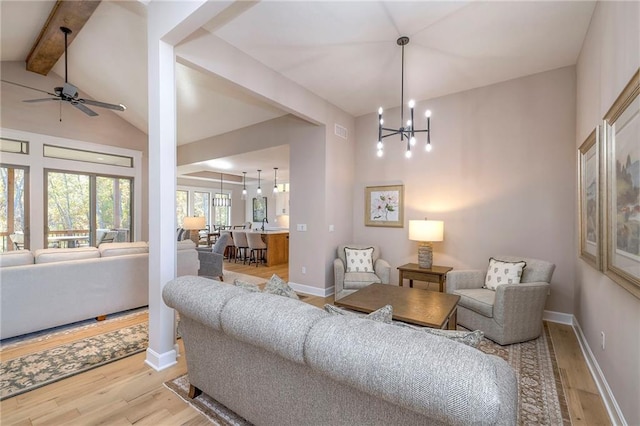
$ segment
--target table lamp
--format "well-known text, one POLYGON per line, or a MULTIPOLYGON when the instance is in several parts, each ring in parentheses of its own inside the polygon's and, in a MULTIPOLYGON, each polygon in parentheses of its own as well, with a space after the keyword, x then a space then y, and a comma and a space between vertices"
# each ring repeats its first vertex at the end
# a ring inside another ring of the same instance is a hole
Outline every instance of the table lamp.
POLYGON ((200 237, 198 232, 191 232, 194 231, 198 231, 206 228, 206 222, 205 217, 191 217, 185 216, 183 223, 183 228, 190 231, 189 234, 190 239, 197 245, 199 244, 199 239, 200 237))
POLYGON ((418 261, 419 267, 428 269, 432 267, 433 263, 433 251, 431 243, 436 242, 443 241, 443 232, 444 226, 443 221, 427 220, 409 220, 409 238, 410 240, 419 242, 418 253, 418 261))

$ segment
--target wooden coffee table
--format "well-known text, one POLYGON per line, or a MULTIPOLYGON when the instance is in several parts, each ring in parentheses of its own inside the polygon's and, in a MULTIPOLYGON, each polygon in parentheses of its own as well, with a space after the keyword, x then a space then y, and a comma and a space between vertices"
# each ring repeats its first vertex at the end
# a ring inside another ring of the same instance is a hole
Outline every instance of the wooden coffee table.
POLYGON ((393 319, 407 323, 441 329, 447 327, 455 331, 457 324, 457 306, 460 296, 443 293, 384 284, 372 284, 334 302, 338 306, 357 311, 368 313, 372 312, 387 304, 393 305, 393 319))

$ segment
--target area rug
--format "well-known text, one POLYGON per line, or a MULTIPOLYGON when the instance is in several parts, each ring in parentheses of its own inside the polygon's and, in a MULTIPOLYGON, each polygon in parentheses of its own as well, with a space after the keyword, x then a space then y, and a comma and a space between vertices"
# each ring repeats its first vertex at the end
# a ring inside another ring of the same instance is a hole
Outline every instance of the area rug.
POLYGON ((72 376, 143 351, 148 347, 148 327, 147 322, 138 324, 91 337, 81 339, 44 350, 7 360, 0 360, 0 400, 7 399, 68 377, 72 376))
MULTIPOLYGON (((546 425, 550 426, 571 425, 565 396, 563 391, 552 343, 545 323, 544 332, 537 340, 506 346, 501 346, 487 339, 483 339, 478 348, 484 352, 498 356, 506 360, 515 370, 519 385, 518 402, 519 406, 518 425, 546 425)), ((188 398, 189 383, 187 374, 167 382, 164 385, 171 390, 217 425, 226 426, 249 425, 247 421, 204 393, 193 399, 188 398)))

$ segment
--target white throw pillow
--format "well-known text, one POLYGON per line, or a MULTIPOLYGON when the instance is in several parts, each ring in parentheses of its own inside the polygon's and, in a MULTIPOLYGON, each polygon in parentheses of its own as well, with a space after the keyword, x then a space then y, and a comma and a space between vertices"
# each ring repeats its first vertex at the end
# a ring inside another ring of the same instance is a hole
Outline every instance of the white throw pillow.
POLYGON ((527 263, 523 261, 513 262, 508 262, 497 260, 493 258, 490 258, 489 265, 485 280, 485 288, 495 291, 499 285, 512 284, 516 284, 520 283, 523 270, 527 263))
POLYGON ((346 268, 346 272, 374 272, 372 257, 374 249, 373 247, 362 249, 357 249, 345 247, 346 268))

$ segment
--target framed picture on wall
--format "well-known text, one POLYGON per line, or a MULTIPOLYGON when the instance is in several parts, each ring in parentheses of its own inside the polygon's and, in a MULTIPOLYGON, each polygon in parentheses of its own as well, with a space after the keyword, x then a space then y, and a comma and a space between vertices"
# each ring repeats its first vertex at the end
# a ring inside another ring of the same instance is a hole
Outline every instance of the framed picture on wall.
POLYGON ((606 274, 637 297, 640 297, 640 95, 640 69, 634 75, 606 115, 605 120, 604 181, 605 202, 604 215, 604 232, 606 240, 604 262, 604 270, 606 274))
POLYGON ((404 185, 393 185, 391 186, 373 186, 365 188, 365 226, 392 227, 403 227, 404 221, 404 185))
POLYGON ((262 222, 267 216, 267 197, 260 197, 258 198, 253 198, 253 222, 262 222))
POLYGON ((597 126, 579 148, 578 156, 579 182, 579 231, 580 257, 599 271, 601 268, 601 231, 600 212, 601 208, 600 199, 600 126, 597 126))

